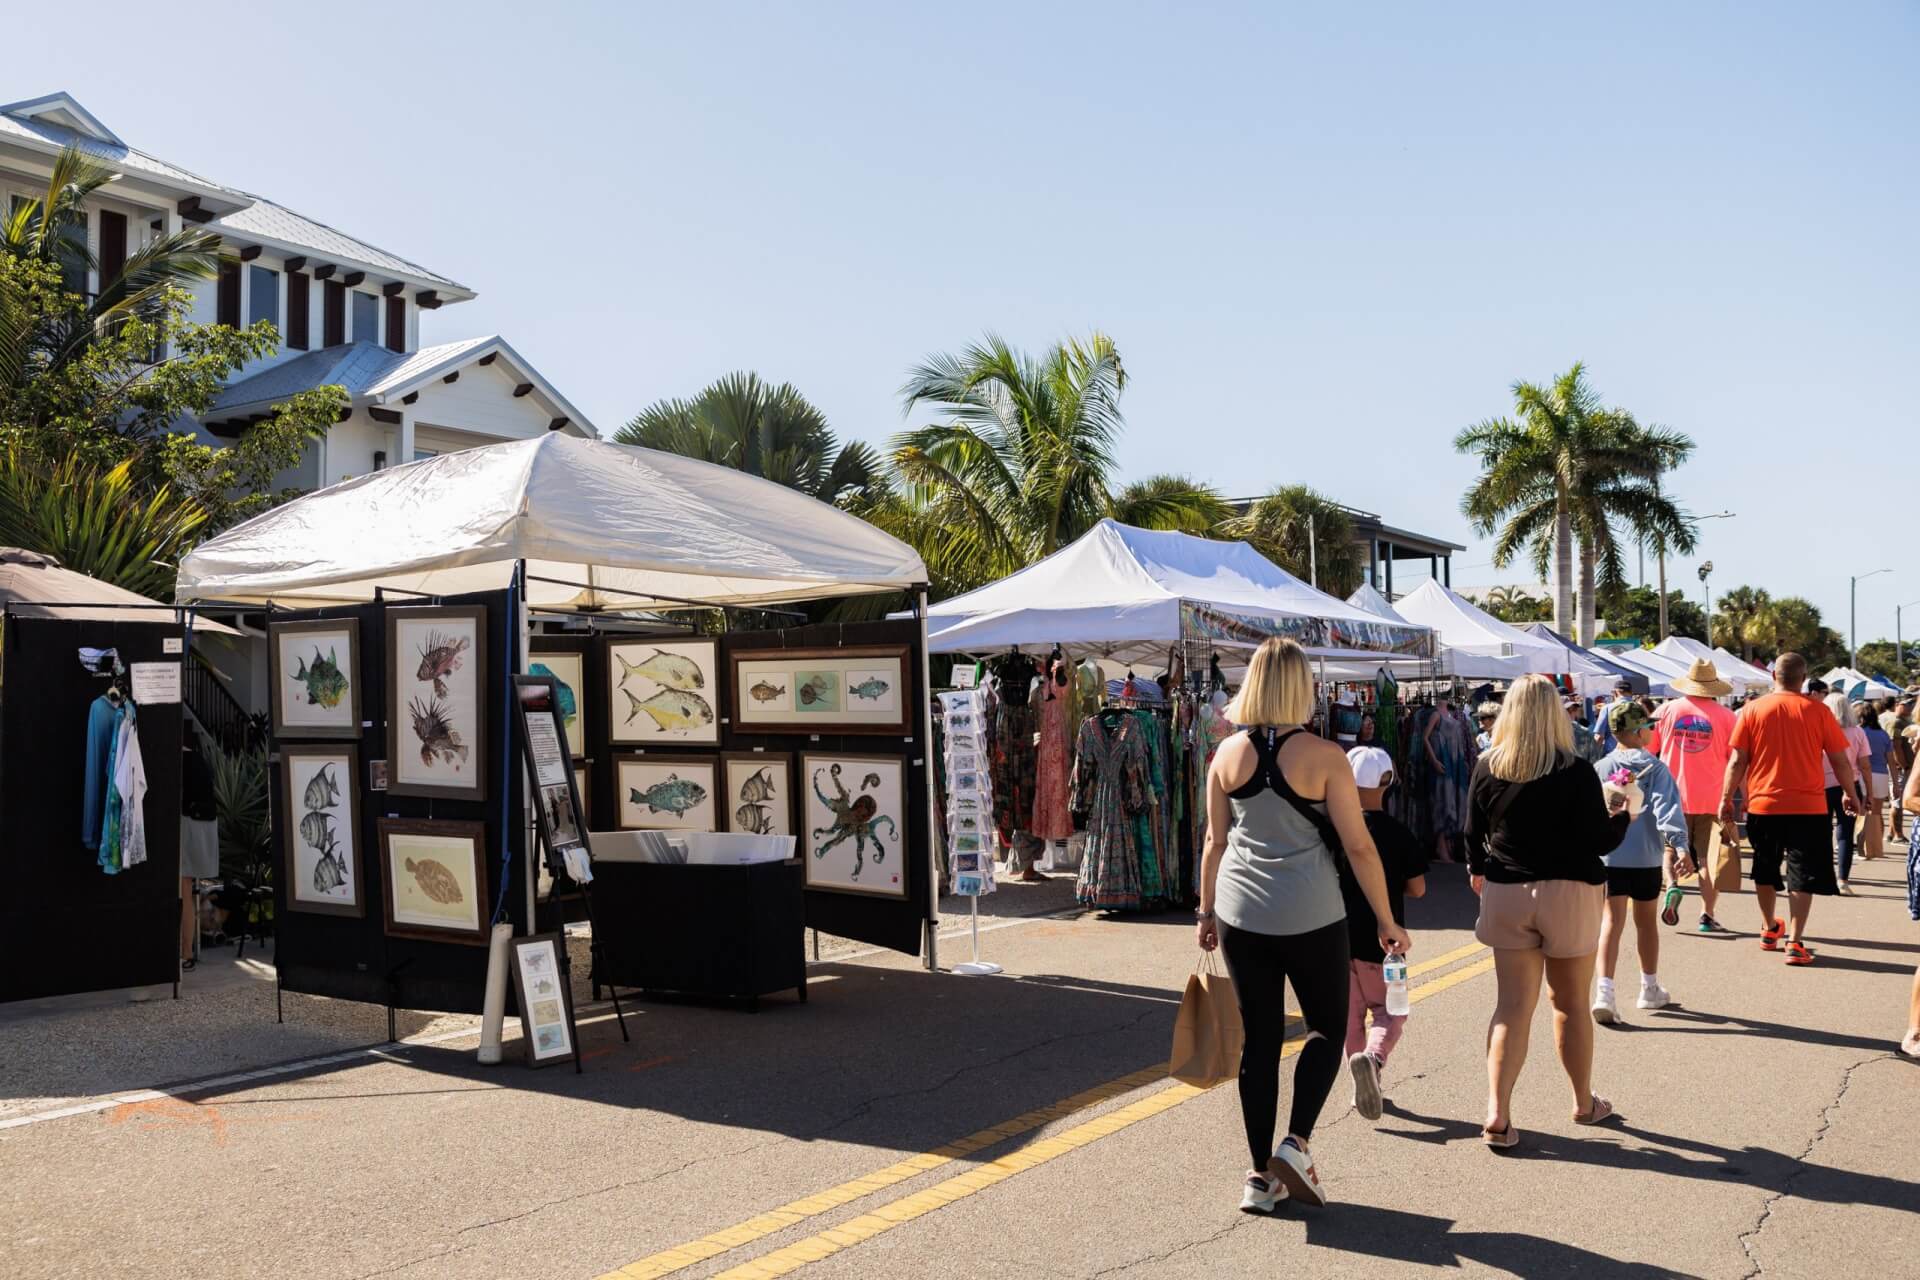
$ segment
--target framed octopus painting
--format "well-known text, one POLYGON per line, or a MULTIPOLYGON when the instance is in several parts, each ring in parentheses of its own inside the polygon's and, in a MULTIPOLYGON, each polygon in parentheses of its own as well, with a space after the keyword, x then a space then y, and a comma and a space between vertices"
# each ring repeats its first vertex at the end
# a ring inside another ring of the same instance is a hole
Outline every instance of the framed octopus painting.
POLYGON ((804 821, 799 834, 807 888, 903 898, 907 896, 905 857, 905 763, 900 757, 841 753, 802 753, 800 775, 804 821))
POLYGON ((384 922, 386 935, 486 946, 488 936, 485 824, 481 822, 382 818, 377 823, 384 893, 384 922))
POLYGON ((487 616, 484 606, 437 606, 388 609, 386 614, 388 793, 442 799, 481 801, 487 799, 487 756, 485 692, 487 616))

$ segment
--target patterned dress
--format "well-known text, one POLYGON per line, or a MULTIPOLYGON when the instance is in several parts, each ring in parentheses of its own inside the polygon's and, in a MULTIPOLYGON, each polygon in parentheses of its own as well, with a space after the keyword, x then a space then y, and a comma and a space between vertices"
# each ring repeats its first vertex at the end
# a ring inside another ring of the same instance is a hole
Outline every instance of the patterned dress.
POLYGON ((1081 905, 1110 910, 1139 908, 1142 904, 1141 853, 1136 836, 1135 818, 1146 811, 1148 756, 1144 739, 1130 717, 1121 717, 1110 731, 1097 714, 1083 722, 1078 735, 1070 805, 1074 813, 1085 817, 1087 842, 1076 888, 1076 899, 1081 905))
POLYGON ((1049 675, 1039 695, 1039 743, 1036 762, 1034 802, 1030 833, 1043 840, 1066 840, 1073 834, 1069 806, 1072 765, 1069 716, 1073 683, 1069 672, 1069 685, 1062 689, 1049 675))

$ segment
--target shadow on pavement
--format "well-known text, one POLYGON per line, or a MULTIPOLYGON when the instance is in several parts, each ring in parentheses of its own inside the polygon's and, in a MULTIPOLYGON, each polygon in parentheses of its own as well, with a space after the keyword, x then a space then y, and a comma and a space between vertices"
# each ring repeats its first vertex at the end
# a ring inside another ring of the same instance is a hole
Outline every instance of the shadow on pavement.
MULTIPOLYGON (((1641 1016, 1651 1020, 1637 1024, 1638 1029, 1676 1031, 1712 1035, 1750 1035, 1781 1039, 1807 1044, 1876 1051, 1888 1049, 1890 1041, 1884 1037, 1874 1038, 1732 1015, 1722 1015, 1674 1007, 1641 1016)), ((1636 1029, 1636 1024, 1627 1023, 1624 1029, 1636 1029)))
POLYGON ((1455 1268, 1471 1266, 1524 1276, 1575 1275, 1661 1280, 1689 1275, 1668 1268, 1623 1261, 1551 1239, 1515 1232, 1455 1232, 1452 1219, 1360 1204, 1339 1204, 1323 1210, 1301 1212, 1307 1244, 1391 1261, 1455 1268))

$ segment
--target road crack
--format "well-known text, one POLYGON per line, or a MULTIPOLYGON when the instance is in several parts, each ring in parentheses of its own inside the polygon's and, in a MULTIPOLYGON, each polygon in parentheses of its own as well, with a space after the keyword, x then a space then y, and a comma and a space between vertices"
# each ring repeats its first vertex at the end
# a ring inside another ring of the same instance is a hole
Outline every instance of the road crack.
POLYGON ((1179 1255, 1216 1243, 1254 1220, 1254 1215, 1242 1214, 1227 1225, 1203 1237, 1177 1245, 1167 1250, 1150 1254, 1092 1273, 1091 1277, 1101 1277, 1118 1274, 1145 1265, 1165 1262, 1179 1255))
POLYGON ((1820 1113, 1820 1123, 1801 1153, 1793 1170, 1783 1180, 1779 1188, 1765 1199, 1753 1225, 1739 1236, 1738 1240, 1750 1266, 1740 1280, 1754 1280, 1763 1273, 1764 1267, 1756 1251, 1757 1240, 1768 1224, 1777 1203, 1792 1194, 1794 1185, 1810 1171, 1807 1162, 1830 1130, 1838 1110, 1851 1087, 1855 1074, 1862 1066, 1889 1058, 1886 1052, 1879 1052, 1852 1063, 1843 1073, 1836 1092, 1820 1113))

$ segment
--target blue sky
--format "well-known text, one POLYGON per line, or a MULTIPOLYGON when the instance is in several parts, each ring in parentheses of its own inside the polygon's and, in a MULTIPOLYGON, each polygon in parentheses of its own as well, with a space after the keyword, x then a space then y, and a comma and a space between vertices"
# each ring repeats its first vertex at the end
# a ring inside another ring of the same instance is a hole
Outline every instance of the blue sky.
MULTIPOLYGON (((1849 572, 1894 568, 1862 587, 1861 638, 1892 633, 1894 604, 1920 598, 1920 561, 1907 548, 1919 504, 1871 461, 1913 455, 1920 215, 1919 9, 1910 4, 1187 6, 1081 5, 196 5, 194 20, 146 18, 152 7, 104 3, 87 12, 126 36, 79 40, 69 19, 43 7, 11 17, 10 100, 66 88, 133 144, 219 180, 263 193, 472 285, 481 298, 429 317, 429 342, 501 331, 607 431, 645 405, 742 368, 796 383, 845 435, 881 441, 904 425, 896 392, 911 364, 991 330, 1029 347, 1098 326, 1117 339, 1130 371, 1126 472, 1184 471, 1238 495, 1301 480, 1398 524, 1475 544, 1454 562, 1456 585, 1525 579, 1493 569, 1457 511, 1473 466, 1449 447, 1457 428, 1505 410, 1515 378, 1546 379, 1580 358, 1610 401, 1693 435, 1700 448, 1672 487, 1694 511, 1739 513, 1704 526, 1716 591, 1744 581, 1810 597, 1844 630, 1849 572)), ((1673 581, 1699 591, 1691 562, 1673 566, 1673 581)))

